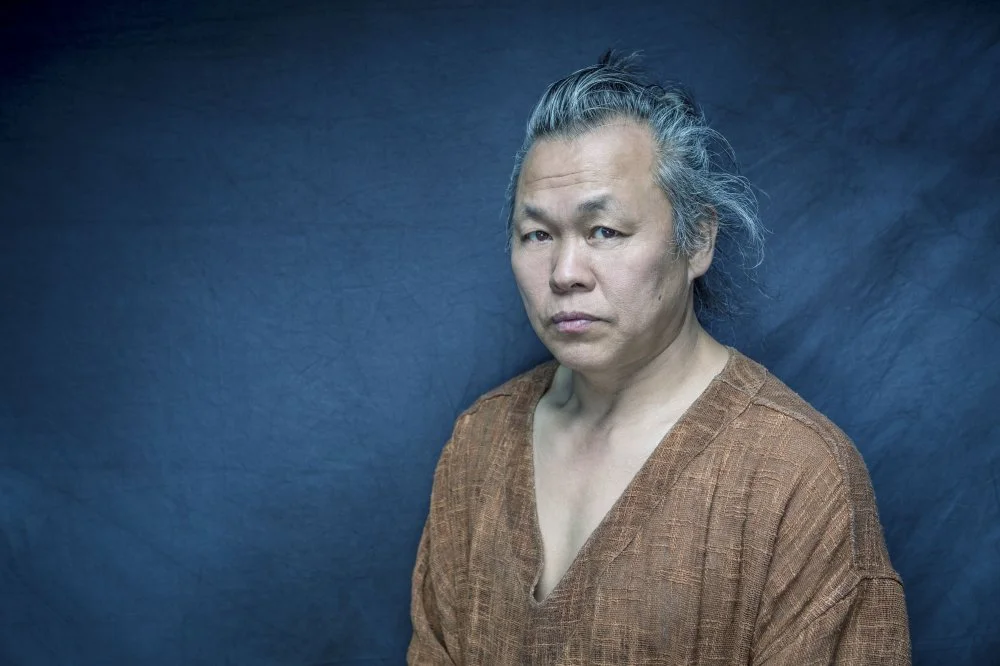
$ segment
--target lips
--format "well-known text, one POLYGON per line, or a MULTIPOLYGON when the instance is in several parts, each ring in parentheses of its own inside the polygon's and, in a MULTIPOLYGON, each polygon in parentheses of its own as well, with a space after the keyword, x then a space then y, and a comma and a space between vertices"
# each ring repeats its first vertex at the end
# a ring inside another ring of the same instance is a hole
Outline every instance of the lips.
POLYGON ((586 312, 574 311, 572 312, 560 312, 552 317, 552 322, 556 324, 567 321, 582 320, 595 321, 599 319, 599 318, 586 312))

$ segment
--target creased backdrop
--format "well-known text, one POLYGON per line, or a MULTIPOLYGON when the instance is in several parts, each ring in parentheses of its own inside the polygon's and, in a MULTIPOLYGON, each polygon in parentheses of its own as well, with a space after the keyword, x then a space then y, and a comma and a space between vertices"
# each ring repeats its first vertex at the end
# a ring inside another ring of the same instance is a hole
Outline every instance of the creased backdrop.
POLYGON ((760 191, 762 218, 772 231, 752 314, 715 332, 769 368, 854 438, 871 471, 892 560, 905 580, 916 664, 1000 664, 1000 199, 999 8, 988 3, 855 3, 827 9, 792 2, 575 2, 571 3, 242 1, 122 2, 8 3, 0 14, 0 656, 2 664, 338 664, 401 664, 409 635, 409 578, 437 458, 458 413, 488 389, 550 357, 528 326, 504 250, 503 193, 529 109, 548 83, 592 62, 609 46, 642 50, 653 71, 688 82, 760 191))

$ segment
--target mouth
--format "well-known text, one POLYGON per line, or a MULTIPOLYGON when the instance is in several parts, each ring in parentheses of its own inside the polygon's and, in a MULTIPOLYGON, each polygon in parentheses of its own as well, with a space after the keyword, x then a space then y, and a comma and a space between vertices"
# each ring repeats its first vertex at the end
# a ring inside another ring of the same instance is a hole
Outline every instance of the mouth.
POLYGON ((596 321, 600 318, 585 312, 574 311, 572 312, 559 312, 551 318, 552 323, 557 324, 572 321, 596 321))
POLYGON ((598 324, 598 320, 586 319, 570 319, 557 322, 555 324, 556 329, 561 333, 581 333, 586 331, 598 324))

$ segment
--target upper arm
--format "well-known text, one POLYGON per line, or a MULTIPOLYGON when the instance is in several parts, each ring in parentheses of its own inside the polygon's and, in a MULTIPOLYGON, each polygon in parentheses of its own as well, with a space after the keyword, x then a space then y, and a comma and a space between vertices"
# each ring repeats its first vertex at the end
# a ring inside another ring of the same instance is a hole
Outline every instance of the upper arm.
POLYGON ((790 422, 784 445, 797 448, 790 458, 796 461, 780 505, 781 513, 766 576, 754 634, 754 663, 784 664, 833 663, 909 663, 909 636, 901 583, 888 558, 870 480, 859 453, 847 437, 825 437, 804 423, 790 422), (883 661, 881 654, 891 655, 883 661))
POLYGON ((442 452, 435 470, 429 512, 422 531, 411 583, 411 619, 413 631, 407 654, 408 663, 431 664, 461 664, 459 624, 463 613, 460 590, 464 575, 468 541, 467 506, 468 491, 460 453, 462 416, 442 452))
POLYGON ((908 623, 902 586, 898 578, 892 577, 861 578, 847 596, 831 605, 793 635, 789 635, 775 643, 769 651, 754 660, 754 664, 773 666, 798 666, 835 664, 845 666, 866 666, 872 664, 895 666, 908 666, 911 662, 911 648, 908 623))

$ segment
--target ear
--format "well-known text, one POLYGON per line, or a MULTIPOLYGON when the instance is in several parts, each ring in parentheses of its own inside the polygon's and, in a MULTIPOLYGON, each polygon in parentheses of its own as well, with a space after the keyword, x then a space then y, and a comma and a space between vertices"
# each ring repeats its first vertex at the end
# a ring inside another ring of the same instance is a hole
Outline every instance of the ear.
POLYGON ((715 243, 718 229, 718 217, 714 208, 709 208, 706 215, 700 219, 698 225, 699 236, 697 249, 688 260, 688 279, 692 282, 706 273, 710 267, 714 254, 715 243))

